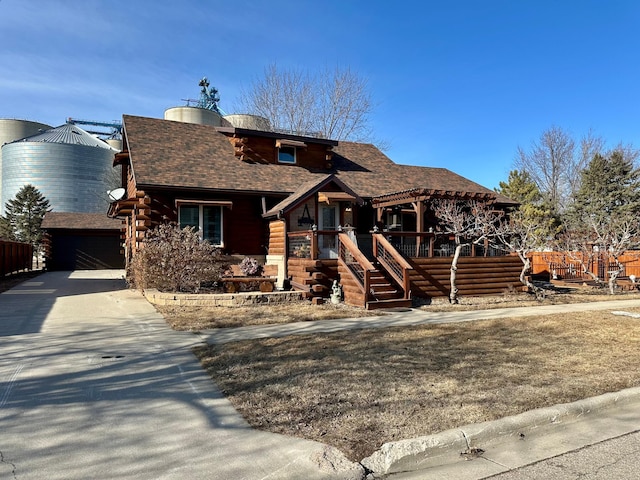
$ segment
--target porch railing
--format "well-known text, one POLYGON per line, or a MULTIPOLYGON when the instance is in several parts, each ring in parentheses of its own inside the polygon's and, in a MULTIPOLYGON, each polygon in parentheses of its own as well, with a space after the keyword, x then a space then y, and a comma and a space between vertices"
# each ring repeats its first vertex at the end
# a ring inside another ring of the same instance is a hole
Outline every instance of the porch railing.
POLYGON ((339 232, 335 230, 328 230, 324 231, 316 230, 310 230, 306 231, 290 232, 287 234, 288 240, 287 252, 289 257, 298 258, 308 258, 313 260, 327 258, 338 258, 338 252, 337 237, 339 232))
MULTIPOLYGON (((396 250, 406 257, 411 258, 440 257, 453 256, 455 249, 455 241, 451 238, 431 232, 415 232, 391 231, 381 233, 396 250)), ((474 256, 478 257, 495 256, 505 256, 505 250, 493 245, 480 245, 468 245, 462 248, 461 256, 474 256)))
POLYGON ((371 263, 362 253, 347 234, 340 233, 338 245, 338 261, 346 267, 357 281, 363 290, 365 295, 365 300, 369 296, 370 288, 370 275, 374 267, 371 263))
POLYGON ((403 289, 403 296, 405 300, 411 298, 410 279, 410 273, 413 269, 409 263, 403 258, 389 241, 381 234, 373 234, 373 250, 374 256, 386 270, 403 289))
POLYGON ((314 231, 310 230, 308 231, 291 232, 287 233, 288 243, 287 249, 288 257, 315 259, 317 258, 317 237, 314 231))

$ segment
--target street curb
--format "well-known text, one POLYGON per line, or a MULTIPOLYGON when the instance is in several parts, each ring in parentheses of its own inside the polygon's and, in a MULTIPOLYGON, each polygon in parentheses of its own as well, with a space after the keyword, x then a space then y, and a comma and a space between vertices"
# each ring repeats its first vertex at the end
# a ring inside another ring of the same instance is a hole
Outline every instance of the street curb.
POLYGON ((640 403, 640 386, 616 392, 610 393, 573 402, 533 410, 493 421, 471 424, 426 436, 382 444, 381 448, 360 462, 363 466, 376 475, 415 471, 460 462, 465 455, 472 455, 480 449, 484 450, 514 439, 529 438, 544 434, 572 422, 576 422, 611 408, 636 402, 640 403))

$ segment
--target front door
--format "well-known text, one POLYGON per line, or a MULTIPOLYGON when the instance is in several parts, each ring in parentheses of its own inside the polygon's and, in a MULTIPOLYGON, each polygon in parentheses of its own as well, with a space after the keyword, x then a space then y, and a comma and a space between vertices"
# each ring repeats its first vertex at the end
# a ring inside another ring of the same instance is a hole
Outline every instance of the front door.
MULTIPOLYGON (((339 223, 339 209, 337 204, 322 204, 319 208, 319 230, 324 231, 336 231, 339 223)), ((319 235, 318 241, 320 252, 320 258, 338 258, 337 243, 337 234, 323 234, 325 233, 319 235)))

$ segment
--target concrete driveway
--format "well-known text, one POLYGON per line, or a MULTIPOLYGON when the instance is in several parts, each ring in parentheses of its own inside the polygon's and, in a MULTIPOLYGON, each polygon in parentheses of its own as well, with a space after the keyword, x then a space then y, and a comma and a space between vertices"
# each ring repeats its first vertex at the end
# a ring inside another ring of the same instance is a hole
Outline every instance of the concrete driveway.
POLYGON ((126 288, 121 271, 48 272, 0 295, 0 478, 17 479, 225 479, 362 478, 362 467, 345 460, 337 451, 318 443, 252 430, 230 405, 200 367, 189 348, 202 341, 193 334, 170 331, 164 321, 139 293, 126 288))

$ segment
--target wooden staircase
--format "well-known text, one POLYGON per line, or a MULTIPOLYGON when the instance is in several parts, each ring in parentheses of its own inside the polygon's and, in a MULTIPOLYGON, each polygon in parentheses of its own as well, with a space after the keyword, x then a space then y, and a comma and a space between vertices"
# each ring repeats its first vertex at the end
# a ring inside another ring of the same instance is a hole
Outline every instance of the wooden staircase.
POLYGON ((375 269, 370 272, 369 278, 370 282, 369 294, 368 296, 369 300, 365 301, 365 310, 371 310, 385 308, 410 308, 413 300, 404 298, 404 293, 394 285, 390 278, 389 278, 382 269, 375 269))
MULTIPOLYGON (((338 271, 343 289, 345 303, 356 306, 362 307, 368 310, 387 308, 412 307, 408 272, 406 263, 394 263, 386 256, 377 256, 373 264, 347 235, 340 233, 339 238, 338 271), (391 273, 390 268, 394 268, 396 273, 391 273)), ((385 247, 389 250, 393 248, 386 242, 385 247)))

